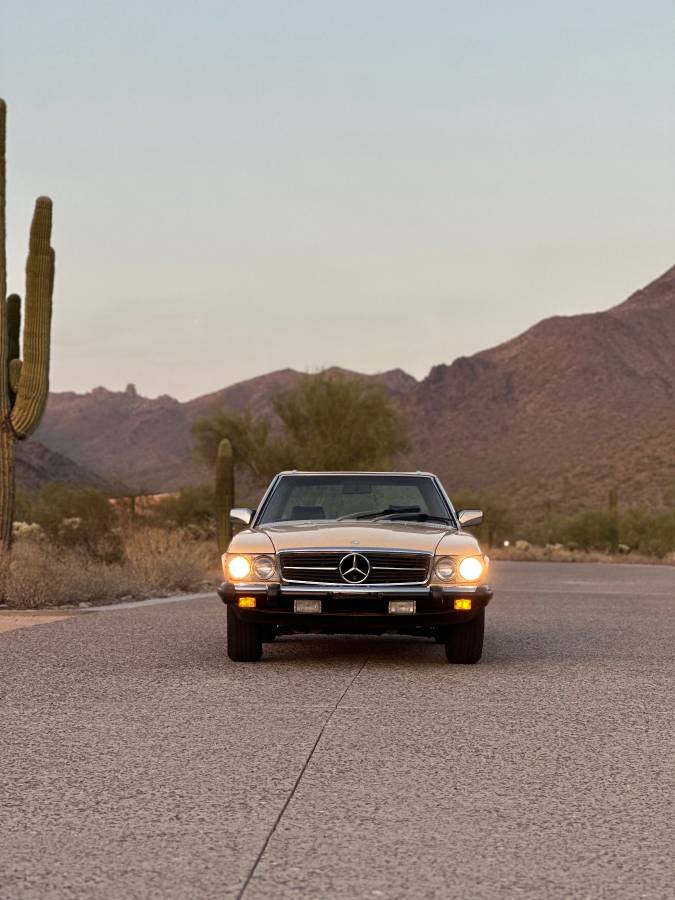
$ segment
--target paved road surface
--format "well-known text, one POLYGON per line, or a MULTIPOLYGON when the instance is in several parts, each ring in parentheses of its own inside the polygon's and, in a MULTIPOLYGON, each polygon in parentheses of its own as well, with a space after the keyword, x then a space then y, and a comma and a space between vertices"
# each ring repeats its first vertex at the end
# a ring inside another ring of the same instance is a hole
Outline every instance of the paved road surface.
POLYGON ((489 609, 485 659, 476 667, 448 667, 441 646, 417 638, 286 638, 270 647, 263 664, 231 664, 224 654, 224 607, 215 599, 88 614, 0 635, 2 777, 0 781, 0 898, 235 898, 662 898, 675 896, 673 861, 675 568, 502 563, 494 568, 498 594, 489 609))

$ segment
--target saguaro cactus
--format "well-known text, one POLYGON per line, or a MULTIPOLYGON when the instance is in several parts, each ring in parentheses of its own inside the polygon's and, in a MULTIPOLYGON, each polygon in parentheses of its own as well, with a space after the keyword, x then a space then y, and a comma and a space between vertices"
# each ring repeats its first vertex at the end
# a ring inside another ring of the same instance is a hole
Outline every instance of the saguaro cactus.
POLYGON ((229 439, 223 439, 219 444, 216 461, 215 498, 216 526, 218 546, 220 554, 225 553, 232 537, 232 527, 229 513, 234 504, 234 472, 232 448, 229 439))
POLYGON ((11 548, 15 493, 15 441, 27 438, 40 422, 48 398, 50 339, 55 256, 51 244, 52 201, 45 196, 37 199, 31 227, 26 272, 25 320, 23 334, 23 362, 20 358, 21 302, 17 295, 7 296, 5 195, 6 183, 6 104, 0 98, 0 554, 4 556, 11 548))
POLYGON ((612 487, 609 491, 608 496, 608 509, 610 517, 610 531, 609 535, 610 543, 609 549, 611 553, 617 553, 619 549, 620 528, 619 527, 618 496, 618 491, 616 487, 612 487))

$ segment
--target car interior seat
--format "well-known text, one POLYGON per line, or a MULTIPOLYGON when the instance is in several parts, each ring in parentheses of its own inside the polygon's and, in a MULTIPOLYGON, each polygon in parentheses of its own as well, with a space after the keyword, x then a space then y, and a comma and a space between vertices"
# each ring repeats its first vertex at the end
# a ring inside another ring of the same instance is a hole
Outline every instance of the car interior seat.
POLYGON ((290 517, 290 520, 300 520, 325 519, 326 517, 324 508, 321 506, 306 506, 298 505, 293 507, 290 517))

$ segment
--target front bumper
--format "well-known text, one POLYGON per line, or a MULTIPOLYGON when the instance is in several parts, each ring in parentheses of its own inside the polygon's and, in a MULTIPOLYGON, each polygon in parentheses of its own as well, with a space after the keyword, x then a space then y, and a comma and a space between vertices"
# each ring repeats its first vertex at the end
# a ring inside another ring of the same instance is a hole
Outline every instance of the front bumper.
POLYGON ((218 593, 225 604, 231 605, 243 619, 261 624, 265 623, 300 630, 347 628, 351 631, 357 631, 361 628, 396 629, 424 628, 470 620, 477 611, 487 606, 494 593, 488 585, 471 585, 396 587, 382 586, 334 587, 268 584, 244 584, 225 582, 218 589, 218 593), (309 614, 294 612, 294 600, 301 598, 321 599, 322 612, 309 614), (390 614, 388 610, 390 600, 415 600, 416 612, 412 614, 390 614), (237 606, 239 596, 256 597, 256 608, 241 609, 237 606), (459 598, 471 599, 471 611, 455 611, 453 602, 459 598))

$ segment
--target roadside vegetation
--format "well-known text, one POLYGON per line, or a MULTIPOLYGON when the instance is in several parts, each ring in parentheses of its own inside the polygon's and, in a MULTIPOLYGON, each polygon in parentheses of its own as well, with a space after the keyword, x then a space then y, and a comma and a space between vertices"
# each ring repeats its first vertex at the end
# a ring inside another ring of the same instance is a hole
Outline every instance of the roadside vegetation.
POLYGON ((557 515, 545 510, 536 518, 527 518, 490 496, 476 494, 454 495, 455 507, 478 507, 484 510, 484 524, 475 532, 483 545, 490 547, 494 558, 532 559, 548 559, 578 561, 622 560, 675 562, 675 508, 650 509, 632 508, 620 508, 615 490, 610 490, 607 508, 583 510, 571 515, 557 515))
POLYGON ((11 563, 1 574, 3 599, 9 608, 26 609, 48 606, 91 605, 208 589, 218 581, 218 559, 214 544, 212 519, 205 518, 202 506, 207 490, 192 489, 159 502, 150 514, 132 515, 124 505, 113 504, 107 496, 93 489, 80 489, 58 484, 47 484, 39 492, 19 492, 17 510, 22 519, 14 524, 14 544, 11 563))
MULTIPOLYGON (((216 498, 213 484, 187 488, 171 495, 113 500, 97 490, 49 483, 36 492, 18 492, 11 563, 0 570, 0 590, 8 607, 19 608, 101 603, 207 589, 220 581, 219 558, 216 540, 216 498)), ((304 378, 296 388, 276 398, 271 423, 218 409, 195 427, 196 450, 213 466, 221 440, 229 439, 241 478, 237 487, 238 503, 255 496, 280 469, 391 469, 397 455, 406 447, 405 424, 386 393, 377 385, 324 372, 304 378)))
MULTIPOLYGON (((48 483, 36 492, 18 491, 11 562, 0 567, 0 591, 7 606, 14 608, 93 604, 209 589, 220 581, 219 558, 216 540, 216 501, 214 485, 191 486, 173 494, 115 500, 94 489, 48 483)), ((237 466, 236 502, 249 502, 279 469, 391 469, 407 445, 405 424, 386 393, 368 382, 322 373, 303 379, 296 388, 275 400, 271 422, 255 420, 246 414, 218 410, 195 425, 196 450, 212 464, 222 440, 229 439, 237 466)), ((456 508, 482 508, 485 520, 475 534, 493 557, 515 559, 660 561, 675 564, 675 507, 657 510, 620 509, 616 492, 610 490, 607 508, 563 516, 544 510, 537 519, 520 514, 497 496, 478 493, 454 493, 456 508)))
MULTIPOLYGON (((3 574, 6 605, 17 609, 84 604, 91 605, 214 588, 220 577, 216 544, 213 489, 209 486, 192 487, 162 498, 132 514, 128 504, 115 503, 97 490, 50 484, 35 493, 18 492, 17 508, 22 520, 14 524, 15 540, 11 567, 3 574)), ((485 512, 485 522, 475 533, 493 558, 528 560, 578 561, 675 562, 675 510, 649 511, 639 509, 586 511, 569 517, 552 518, 533 525, 521 522, 508 508, 488 497, 470 494, 455 496, 457 507, 482 507, 485 512)))
POLYGON ((523 529, 523 538, 534 545, 576 552, 598 553, 620 557, 637 556, 651 559, 668 560, 675 552, 675 509, 648 510, 637 508, 629 508, 621 511, 597 510, 587 510, 571 516, 555 518, 529 529, 523 529))
POLYGON ((214 465, 220 440, 230 440, 236 464, 245 469, 259 485, 265 485, 280 471, 287 469, 308 470, 390 470, 400 453, 407 448, 406 426, 401 414, 382 387, 364 380, 345 378, 335 373, 322 372, 303 378, 296 388, 274 399, 272 420, 254 419, 249 414, 218 410, 197 422, 194 431, 198 451, 209 465, 214 465))

